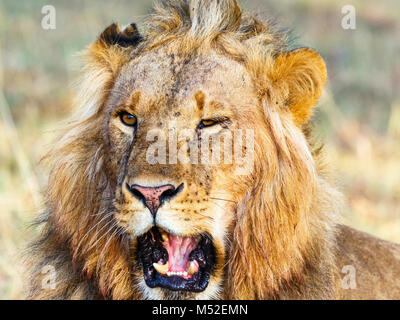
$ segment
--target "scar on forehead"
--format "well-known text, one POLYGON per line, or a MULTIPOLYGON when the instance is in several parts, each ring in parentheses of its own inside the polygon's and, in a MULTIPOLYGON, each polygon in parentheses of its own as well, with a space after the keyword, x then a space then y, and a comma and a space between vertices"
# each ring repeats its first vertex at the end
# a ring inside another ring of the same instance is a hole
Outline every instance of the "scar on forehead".
POLYGON ((214 109, 220 109, 224 107, 224 105, 220 102, 213 100, 214 101, 210 101, 209 106, 214 109))
POLYGON ((205 103, 205 98, 206 98, 204 93, 202 91, 198 91, 195 95, 195 99, 199 110, 202 111, 204 109, 205 103))
POLYGON ((136 91, 131 94, 126 104, 132 108, 137 107, 135 106, 139 103, 141 96, 141 92, 136 91))

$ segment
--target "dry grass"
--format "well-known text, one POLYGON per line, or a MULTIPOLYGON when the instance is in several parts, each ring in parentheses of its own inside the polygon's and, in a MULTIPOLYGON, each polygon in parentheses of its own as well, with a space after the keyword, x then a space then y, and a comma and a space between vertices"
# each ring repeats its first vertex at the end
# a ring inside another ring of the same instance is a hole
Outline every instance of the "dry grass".
MULTIPOLYGON (((318 49, 327 60, 331 87, 321 103, 321 110, 316 116, 317 131, 326 143, 326 152, 340 187, 348 199, 347 209, 343 213, 345 221, 351 225, 386 239, 400 242, 400 98, 398 87, 400 80, 400 42, 400 3, 396 0, 378 2, 371 0, 352 1, 358 12, 357 31, 345 31, 340 26, 342 5, 347 1, 296 0, 268 1, 242 1, 248 7, 268 15, 280 15, 283 24, 292 27, 301 38, 300 42, 318 49)), ((34 231, 26 227, 36 213, 40 195, 34 190, 45 187, 47 173, 38 162, 54 136, 58 121, 68 114, 72 92, 69 86, 73 77, 73 55, 96 37, 104 27, 114 21, 124 24, 139 20, 148 10, 151 1, 140 0, 115 2, 107 1, 53 1, 57 11, 57 30, 47 32, 41 28, 41 8, 47 1, 21 1, 5 0, 0 3, 0 49, 3 80, 1 88, 5 98, 0 100, 2 115, 0 122, 0 227, 0 299, 14 299, 23 298, 24 283, 18 253, 34 231), (11 109, 10 118, 5 114, 7 105, 11 109)))

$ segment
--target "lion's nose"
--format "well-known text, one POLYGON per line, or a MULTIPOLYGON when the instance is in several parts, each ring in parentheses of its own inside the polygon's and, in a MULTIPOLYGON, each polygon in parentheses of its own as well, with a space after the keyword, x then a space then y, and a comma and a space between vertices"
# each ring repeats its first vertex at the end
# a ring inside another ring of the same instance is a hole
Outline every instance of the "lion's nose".
POLYGON ((178 194, 183 187, 183 183, 177 188, 170 184, 167 185, 160 186, 154 187, 148 187, 137 185, 128 186, 131 193, 139 199, 143 201, 145 205, 150 211, 155 218, 156 214, 159 208, 164 202, 164 201, 172 198, 178 194))

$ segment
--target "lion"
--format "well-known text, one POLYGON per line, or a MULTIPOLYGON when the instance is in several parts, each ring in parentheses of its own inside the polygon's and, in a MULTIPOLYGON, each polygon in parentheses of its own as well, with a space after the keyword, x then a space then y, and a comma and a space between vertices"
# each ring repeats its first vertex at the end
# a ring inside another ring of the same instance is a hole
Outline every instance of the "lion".
POLYGON ((323 59, 313 48, 291 48, 286 33, 276 30, 274 26, 243 12, 236 0, 171 0, 156 3, 154 13, 148 16, 141 33, 134 23, 122 30, 115 24, 110 25, 83 54, 85 63, 76 100, 76 112, 46 158, 51 168, 46 195, 45 212, 37 221, 42 227, 39 238, 30 246, 31 283, 28 295, 31 299, 400 299, 400 247, 340 224, 342 197, 329 178, 321 149, 313 142, 311 121, 314 108, 324 90, 328 72, 323 59), (192 159, 195 150, 213 155, 217 152, 208 138, 228 140, 229 134, 252 131, 253 148, 243 144, 237 148, 244 154, 253 153, 252 162, 201 163, 192 159), (163 142, 184 131, 186 137, 177 139, 178 153, 171 145, 161 147, 163 142), (53 283, 46 285, 52 278, 42 270, 53 271, 53 283))

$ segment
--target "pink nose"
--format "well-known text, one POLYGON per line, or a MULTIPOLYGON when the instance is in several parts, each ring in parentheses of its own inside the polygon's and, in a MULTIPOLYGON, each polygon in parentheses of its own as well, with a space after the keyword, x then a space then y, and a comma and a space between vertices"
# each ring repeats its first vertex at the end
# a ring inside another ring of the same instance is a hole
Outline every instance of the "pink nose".
POLYGON ((165 199, 170 198, 174 196, 178 193, 180 188, 176 189, 173 185, 166 185, 155 187, 146 187, 138 185, 132 185, 129 190, 137 197, 142 200, 154 217, 156 215, 157 211, 162 204, 165 199))

